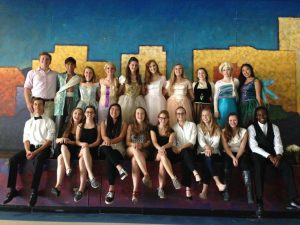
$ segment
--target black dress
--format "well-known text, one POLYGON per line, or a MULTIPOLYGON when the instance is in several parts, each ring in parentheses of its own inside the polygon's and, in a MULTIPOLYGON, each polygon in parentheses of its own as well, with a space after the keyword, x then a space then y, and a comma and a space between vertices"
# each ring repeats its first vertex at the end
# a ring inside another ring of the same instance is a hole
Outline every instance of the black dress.
MULTIPOLYGON (((80 142, 85 142, 89 144, 90 144, 94 143, 97 139, 98 135, 98 131, 96 126, 93 128, 88 129, 86 128, 81 128, 80 142)), ((98 146, 95 147, 91 148, 90 149, 90 153, 93 159, 97 159, 98 155, 98 146)))

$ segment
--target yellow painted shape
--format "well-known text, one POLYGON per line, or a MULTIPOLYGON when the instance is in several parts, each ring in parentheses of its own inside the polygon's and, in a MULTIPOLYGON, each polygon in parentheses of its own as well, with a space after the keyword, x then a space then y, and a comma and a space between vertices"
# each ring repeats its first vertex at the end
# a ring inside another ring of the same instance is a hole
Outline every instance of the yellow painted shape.
POLYGON ((212 78, 214 68, 221 64, 222 62, 227 61, 235 63, 240 67, 244 63, 250 63, 254 68, 254 72, 259 79, 271 79, 276 82, 268 88, 279 96, 279 99, 275 101, 269 98, 269 103, 283 106, 286 111, 297 111, 296 88, 296 55, 294 51, 284 51, 258 50, 248 46, 243 47, 230 47, 229 49, 219 50, 193 50, 194 64, 194 76, 197 68, 202 67, 206 68, 209 74, 210 78, 212 78))
POLYGON ((145 73, 145 65, 148 60, 153 59, 157 62, 161 73, 166 76, 166 52, 164 51, 162 46, 140 46, 139 49, 139 53, 137 54, 122 54, 121 57, 121 74, 125 75, 125 72, 128 61, 131 57, 136 57, 139 61, 139 65, 140 73, 143 77, 145 73))

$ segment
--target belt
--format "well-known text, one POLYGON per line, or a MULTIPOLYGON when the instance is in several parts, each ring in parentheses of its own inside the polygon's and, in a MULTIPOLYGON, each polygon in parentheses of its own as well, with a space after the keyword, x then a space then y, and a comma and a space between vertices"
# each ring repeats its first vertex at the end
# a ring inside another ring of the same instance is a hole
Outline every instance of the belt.
POLYGON ((54 99, 44 99, 45 102, 50 101, 54 101, 54 99))
POLYGON ((30 145, 36 149, 41 147, 43 145, 34 145, 32 144, 30 145))

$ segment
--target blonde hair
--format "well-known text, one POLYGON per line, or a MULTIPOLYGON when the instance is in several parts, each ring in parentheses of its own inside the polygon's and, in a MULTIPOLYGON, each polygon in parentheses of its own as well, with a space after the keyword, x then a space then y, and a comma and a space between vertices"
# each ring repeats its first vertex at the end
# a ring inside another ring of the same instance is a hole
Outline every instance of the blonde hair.
POLYGON ((116 66, 111 62, 106 62, 104 66, 104 70, 105 69, 109 66, 113 67, 114 69, 115 70, 116 70, 116 66))
POLYGON ((223 62, 219 67, 219 72, 222 73, 223 68, 226 67, 226 68, 230 68, 231 72, 233 69, 233 65, 231 63, 227 62, 223 62))
POLYGON ((210 124, 209 122, 210 130, 208 126, 203 122, 202 117, 199 125, 205 135, 206 134, 208 133, 211 136, 217 135, 221 133, 221 130, 219 126, 216 122, 215 118, 214 118, 211 110, 207 108, 204 108, 201 113, 201 118, 204 111, 205 111, 209 112, 210 116, 210 124))
POLYGON ((175 68, 176 66, 180 66, 182 68, 182 72, 181 77, 185 79, 187 79, 185 74, 184 69, 182 64, 176 64, 173 68, 171 73, 170 76, 168 89, 168 93, 170 96, 173 92, 173 87, 175 83, 177 78, 175 74, 175 68))

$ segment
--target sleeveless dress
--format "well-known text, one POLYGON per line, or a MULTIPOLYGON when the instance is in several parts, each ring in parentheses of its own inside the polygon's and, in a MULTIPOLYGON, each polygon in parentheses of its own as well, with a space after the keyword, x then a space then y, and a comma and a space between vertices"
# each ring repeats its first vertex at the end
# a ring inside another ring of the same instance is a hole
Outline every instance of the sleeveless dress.
POLYGON ((98 111, 98 121, 101 122, 106 120, 108 112, 110 105, 116 103, 117 101, 118 86, 118 82, 116 78, 115 81, 110 87, 109 87, 102 83, 100 83, 100 97, 98 111))
POLYGON ((254 118, 254 113, 257 106, 259 106, 259 105, 256 98, 255 84, 255 80, 257 79, 253 79, 252 81, 246 84, 243 84, 241 88, 240 99, 240 106, 239 104, 240 112, 240 116, 241 124, 243 127, 247 127, 253 122, 254 118))
MULTIPOLYGON (((170 126, 173 127, 176 123, 177 121, 175 113, 176 109, 180 106, 184 107, 186 111, 186 119, 189 121, 193 121, 191 100, 188 98, 187 93, 189 89, 193 89, 190 81, 186 79, 184 82, 180 83, 175 83, 173 86, 173 94, 168 98, 166 107, 169 113, 170 119, 169 118, 170 126)), ((167 89, 170 84, 169 81, 167 83, 167 89)))
POLYGON ((137 107, 142 107, 147 111, 146 103, 145 102, 144 98, 141 94, 140 95, 142 86, 135 82, 131 82, 131 84, 126 83, 126 78, 122 75, 119 79, 120 85, 124 84, 125 88, 124 95, 120 96, 118 102, 122 109, 122 120, 128 123, 132 123, 134 118, 134 113, 137 107))
POLYGON ((207 86, 205 87, 199 87, 199 82, 194 82, 193 84, 194 100, 193 105, 194 103, 194 120, 197 125, 200 121, 202 109, 207 108, 211 109, 212 110, 213 89, 214 87, 212 83, 207 82, 207 86))
POLYGON ((97 111, 98 107, 98 105, 96 99, 98 89, 99 85, 98 83, 97 85, 86 87, 88 86, 79 86, 80 96, 80 100, 77 106, 78 107, 84 110, 85 110, 86 106, 91 105, 93 105, 97 111))
MULTIPOLYGON (((62 145, 66 145, 70 153, 71 157, 71 159, 78 159, 79 149, 79 147, 75 145, 69 144, 57 144, 57 148, 56 146, 57 152, 57 156, 61 154, 61 147, 62 145)), ((69 133, 68 137, 71 141, 75 141, 75 134, 69 133)))
MULTIPOLYGON (((97 126, 96 126, 93 128, 89 129, 85 128, 81 128, 81 131, 80 142, 85 142, 89 144, 90 144, 96 141, 97 139, 98 133, 97 126)), ((90 153, 93 159, 96 159, 98 156, 98 151, 97 153, 98 146, 95 147, 91 148, 90 149, 90 153)))
POLYGON ((159 80, 154 81, 147 85, 148 94, 145 97, 146 106, 148 111, 147 112, 149 120, 152 125, 156 125, 158 121, 157 119, 159 112, 166 109, 166 100, 162 93, 163 88, 166 84, 166 80, 165 76, 160 76, 159 80))

